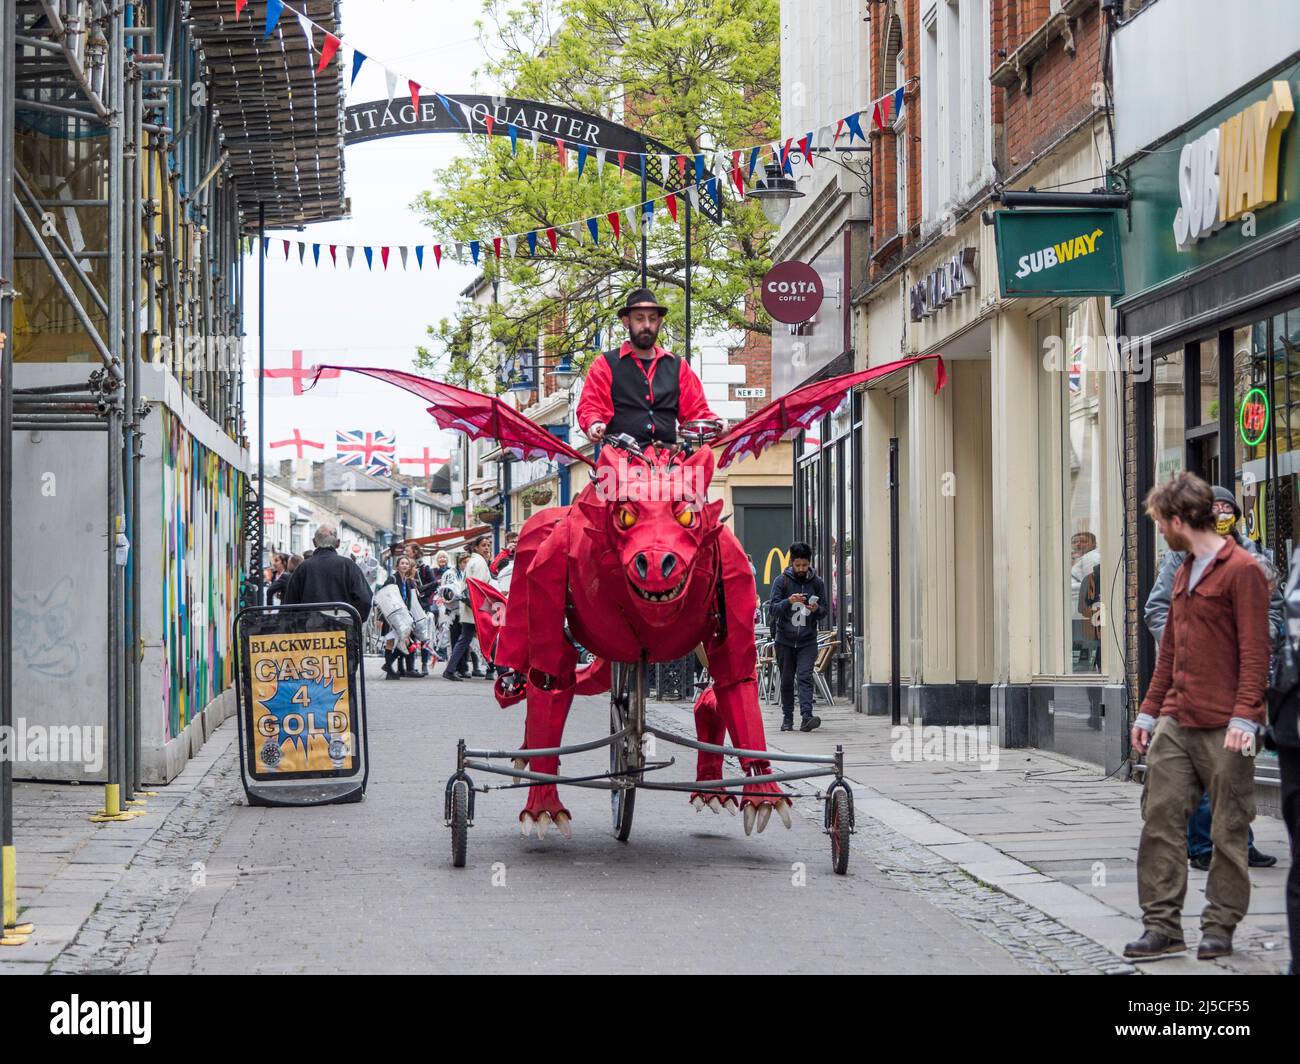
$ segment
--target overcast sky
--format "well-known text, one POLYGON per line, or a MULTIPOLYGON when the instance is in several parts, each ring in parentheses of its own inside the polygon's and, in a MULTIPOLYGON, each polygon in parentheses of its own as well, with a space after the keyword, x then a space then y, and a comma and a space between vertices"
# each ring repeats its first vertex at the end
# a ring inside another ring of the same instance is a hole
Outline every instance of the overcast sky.
MULTIPOLYGON (((272 239, 358 245, 352 269, 345 268, 341 247, 336 271, 323 247, 320 267, 313 266, 311 248, 300 266, 295 247, 287 263, 277 243, 266 260, 268 369, 289 364, 292 350, 302 349, 306 366, 325 361, 412 369, 416 346, 426 341, 426 327, 453 313, 459 292, 474 278, 473 269, 446 261, 437 270, 428 254, 423 272, 417 270, 413 253, 404 272, 395 247, 434 242, 409 206, 418 194, 432 186, 432 172, 465 151, 463 138, 453 133, 393 138, 346 148, 345 186, 352 208, 349 220, 308 226, 303 231, 269 232, 272 239), (376 246, 374 271, 367 270, 360 245, 376 246), (394 248, 386 273, 381 267, 377 248, 385 244, 394 248)), ((346 41, 433 92, 492 91, 497 86, 475 79, 474 72, 485 61, 474 24, 481 15, 480 0, 344 0, 341 19, 346 41)), ((420 455, 424 446, 446 455, 454 437, 438 431, 418 398, 357 375, 345 377, 335 397, 299 396, 266 399, 267 443, 290 438, 298 428, 305 438, 325 443, 325 450, 306 449, 307 455, 333 457, 336 429, 384 430, 397 433, 399 455, 420 455)), ((245 401, 250 442, 256 462, 257 437, 256 376, 258 314, 257 259, 247 261, 245 401)), ((384 74, 378 63, 367 62, 348 94, 349 104, 387 98, 384 74)), ((267 448, 267 463, 296 455, 292 448, 267 448)), ((298 32, 286 15, 284 32, 298 32)))

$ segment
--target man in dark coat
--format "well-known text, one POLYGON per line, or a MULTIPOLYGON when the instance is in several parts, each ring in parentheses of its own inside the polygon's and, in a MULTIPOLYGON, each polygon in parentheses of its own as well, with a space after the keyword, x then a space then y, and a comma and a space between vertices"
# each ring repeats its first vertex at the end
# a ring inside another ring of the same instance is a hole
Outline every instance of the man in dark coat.
POLYGON ((825 585, 811 568, 812 549, 807 543, 797 542, 790 547, 791 563, 774 583, 769 604, 769 616, 775 642, 779 670, 783 718, 781 731, 793 730, 794 683, 798 681, 802 732, 812 731, 820 725, 820 718, 813 714, 813 669, 817 652, 817 631, 822 618, 827 615, 825 585))
POLYGON ((305 558, 291 576, 283 595, 282 604, 343 602, 354 606, 364 623, 371 609, 372 592, 359 566, 351 559, 337 554, 338 538, 334 529, 323 525, 314 536, 315 549, 310 558, 305 558))

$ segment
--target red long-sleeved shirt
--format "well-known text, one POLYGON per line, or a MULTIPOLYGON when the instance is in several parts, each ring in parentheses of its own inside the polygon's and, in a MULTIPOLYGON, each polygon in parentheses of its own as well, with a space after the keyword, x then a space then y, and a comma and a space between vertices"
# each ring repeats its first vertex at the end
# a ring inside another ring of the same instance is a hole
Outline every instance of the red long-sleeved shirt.
MULTIPOLYGON (((608 363, 604 357, 597 357, 588 371, 576 412, 579 424, 585 435, 591 425, 598 422, 608 424, 614 412, 611 389, 612 377, 608 363)), ((700 380, 688 364, 682 361, 679 372, 679 395, 677 420, 679 424, 694 420, 718 418, 708 406, 700 380)), ((620 358, 633 357, 646 377, 649 387, 660 359, 678 357, 656 344, 649 365, 636 358, 634 344, 625 340, 619 352, 620 358)))

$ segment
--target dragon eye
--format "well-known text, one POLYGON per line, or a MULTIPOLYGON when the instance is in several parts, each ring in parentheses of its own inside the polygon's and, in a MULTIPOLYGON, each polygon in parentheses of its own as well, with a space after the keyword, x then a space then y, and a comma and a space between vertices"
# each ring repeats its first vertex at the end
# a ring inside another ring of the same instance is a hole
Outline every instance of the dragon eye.
POLYGON ((626 530, 634 526, 637 520, 635 512, 629 507, 624 506, 617 509, 615 516, 615 520, 619 528, 626 530))
POLYGON ((689 528, 694 525, 696 516, 694 510, 687 508, 678 513, 676 516, 677 521, 682 527, 689 528))

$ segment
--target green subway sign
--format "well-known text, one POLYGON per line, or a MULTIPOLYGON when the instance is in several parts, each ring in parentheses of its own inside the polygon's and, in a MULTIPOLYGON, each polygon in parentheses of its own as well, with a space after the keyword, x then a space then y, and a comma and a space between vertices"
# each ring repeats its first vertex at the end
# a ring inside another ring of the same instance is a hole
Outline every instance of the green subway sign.
POLYGON ((1124 286, 1119 237, 1122 213, 1113 209, 1035 209, 1001 210, 994 215, 999 275, 1003 297, 1031 297, 1123 295, 1124 286))

